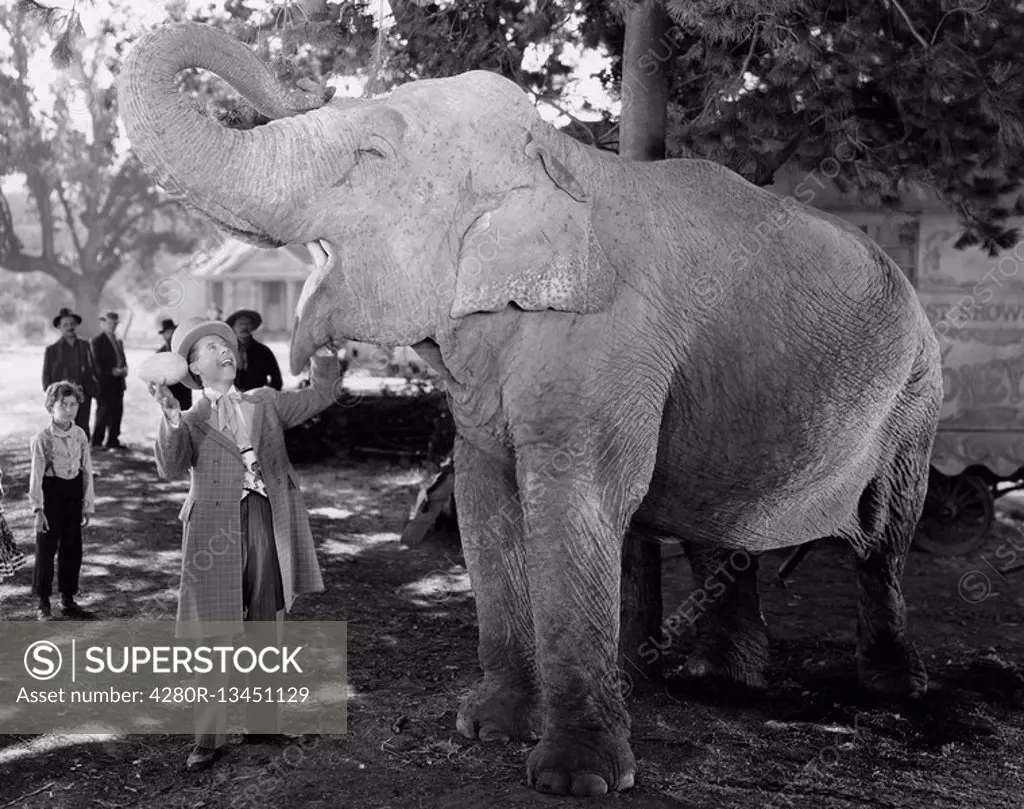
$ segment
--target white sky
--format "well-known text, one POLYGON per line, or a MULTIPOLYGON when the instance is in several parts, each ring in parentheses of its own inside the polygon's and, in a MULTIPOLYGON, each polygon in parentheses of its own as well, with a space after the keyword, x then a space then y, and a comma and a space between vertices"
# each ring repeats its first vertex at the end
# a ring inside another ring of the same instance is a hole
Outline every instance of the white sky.
MULTIPOLYGON (((66 101, 70 114, 82 131, 88 133, 91 125, 87 110, 90 99, 88 90, 73 75, 55 70, 50 61, 48 48, 37 49, 30 61, 32 84, 42 108, 52 110, 58 92, 66 101)), ((577 61, 576 71, 561 101, 565 107, 582 120, 596 120, 599 115, 584 110, 581 105, 585 100, 600 108, 615 110, 618 105, 603 91, 597 78, 588 78, 607 64, 607 57, 602 53, 572 49, 564 58, 577 61)), ((163 3, 134 0, 129 12, 117 11, 115 19, 126 32, 136 36, 160 24, 167 18, 163 3)), ((99 22, 115 13, 107 0, 93 0, 92 4, 79 0, 80 11, 87 38, 94 36, 99 22)), ((334 76, 327 83, 337 87, 338 95, 355 96, 362 94, 365 78, 334 76)), ((531 47, 527 51, 523 67, 532 70, 538 69, 550 51, 549 47, 531 47)), ((543 117, 559 126, 567 124, 569 120, 548 105, 539 105, 538 110, 543 117)), ((209 0, 187 0, 187 7, 190 12, 224 5, 209 0)), ((25 180, 19 174, 2 179, 2 190, 21 189, 25 180)), ((68 9, 74 4, 74 0, 40 0, 41 4, 68 9)), ((249 0, 246 5, 255 8, 266 8, 272 4, 266 0, 249 0)), ((97 80, 97 84, 108 87, 114 77, 105 71, 97 80)), ((0 52, 11 48, 4 33, 0 32, 0 52)), ((386 22, 390 16, 390 7, 385 0, 379 0, 386 22)), ((5 5, 12 5, 16 0, 0 0, 5 5)), ((127 143, 116 144, 121 152, 127 143)))

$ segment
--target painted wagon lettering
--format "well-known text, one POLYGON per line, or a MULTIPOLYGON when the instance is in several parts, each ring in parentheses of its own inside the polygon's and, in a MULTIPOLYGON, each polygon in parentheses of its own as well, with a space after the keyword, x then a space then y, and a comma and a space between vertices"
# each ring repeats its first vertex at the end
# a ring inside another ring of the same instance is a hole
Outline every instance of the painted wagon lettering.
POLYGON ((978 365, 965 365, 959 369, 962 392, 962 400, 964 404, 973 404, 978 405, 998 403, 1009 400, 1009 390, 1001 360, 978 365))
POLYGON ((1021 381, 1024 376, 1024 358, 1015 358, 1001 361, 1006 373, 1010 381, 1010 402, 1015 403, 1021 401, 1020 388, 1021 381))
POLYGON ((1003 284, 998 279, 990 278, 995 272, 995 268, 991 268, 982 279, 975 284, 973 291, 975 295, 979 295, 979 287, 981 292, 987 292, 988 296, 984 300, 979 302, 984 303, 991 299, 994 293, 990 285, 993 281, 998 287, 1002 288, 1003 284))
POLYGON ((974 301, 973 296, 966 295, 947 312, 946 318, 950 322, 958 329, 962 327, 966 321, 970 319, 971 308, 974 301))
POLYGON ((983 300, 968 296, 955 305, 944 303, 932 303, 925 306, 927 317, 940 337, 945 337, 951 325, 958 328, 968 320, 984 322, 1004 322, 1011 323, 1020 322, 1024 316, 1024 304, 1016 303, 986 303, 993 294, 989 287, 977 294, 989 293, 983 300))

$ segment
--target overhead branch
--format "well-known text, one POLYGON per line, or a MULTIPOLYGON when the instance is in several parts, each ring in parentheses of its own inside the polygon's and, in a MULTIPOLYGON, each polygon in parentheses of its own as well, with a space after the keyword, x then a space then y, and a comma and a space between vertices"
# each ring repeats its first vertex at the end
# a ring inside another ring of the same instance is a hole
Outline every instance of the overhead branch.
POLYGON ((40 256, 32 256, 20 253, 7 256, 0 256, 0 268, 12 272, 22 274, 36 272, 47 274, 67 288, 72 288, 81 277, 73 272, 66 264, 56 260, 48 260, 40 256))
POLYGON ((20 167, 25 173, 27 183, 35 198, 41 231, 41 248, 43 260, 52 262, 56 260, 53 213, 49 186, 41 167, 45 147, 40 134, 34 131, 33 116, 27 90, 29 83, 28 55, 25 44, 26 40, 23 32, 21 16, 17 14, 14 33, 11 38, 17 77, 13 84, 14 98, 23 132, 34 134, 37 141, 35 159, 24 160, 20 167))
MULTIPOLYGON (((153 215, 156 211, 176 206, 180 204, 177 200, 166 199, 151 205, 147 205, 143 210, 128 218, 112 231, 104 241, 104 248, 108 250, 115 248, 130 232, 136 223, 153 215)), ((148 236, 159 235, 148 232, 148 236)))
POLYGON ((803 134, 797 134, 781 149, 773 154, 771 161, 765 166, 761 175, 754 182, 758 185, 767 185, 773 182, 775 174, 782 166, 786 164, 795 153, 804 139, 803 134))
POLYGON ((83 248, 78 236, 77 230, 74 219, 74 213, 64 191, 63 185, 58 181, 55 185, 55 191, 60 202, 64 210, 66 222, 77 254, 81 256, 83 248))
POLYGON ((125 159, 110 185, 105 199, 103 202, 98 214, 98 219, 103 220, 110 218, 112 207, 120 194, 122 186, 127 182, 127 177, 131 160, 130 156, 125 159))
POLYGON ((585 122, 576 117, 563 106, 549 96, 534 93, 536 100, 547 104, 579 126, 581 129, 589 134, 591 145, 595 145, 597 141, 590 126, 585 122))
POLYGON ((908 14, 898 0, 883 0, 884 3, 890 4, 900 15, 903 19, 907 27, 912 34, 926 50, 930 47, 928 42, 916 29, 908 14))
POLYGON ((749 67, 753 57, 761 30, 760 24, 755 24, 751 37, 751 44, 740 68, 737 80, 741 89, 745 85, 744 77, 749 67))

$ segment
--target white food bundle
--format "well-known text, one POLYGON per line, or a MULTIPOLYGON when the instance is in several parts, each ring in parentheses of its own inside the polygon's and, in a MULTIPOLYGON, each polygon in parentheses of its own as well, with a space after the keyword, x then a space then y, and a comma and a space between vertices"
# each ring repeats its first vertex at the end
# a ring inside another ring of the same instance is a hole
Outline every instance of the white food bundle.
POLYGON ((138 371, 139 378, 148 383, 171 385, 181 382, 189 372, 186 360, 178 354, 173 352, 164 352, 152 355, 143 361, 138 371))

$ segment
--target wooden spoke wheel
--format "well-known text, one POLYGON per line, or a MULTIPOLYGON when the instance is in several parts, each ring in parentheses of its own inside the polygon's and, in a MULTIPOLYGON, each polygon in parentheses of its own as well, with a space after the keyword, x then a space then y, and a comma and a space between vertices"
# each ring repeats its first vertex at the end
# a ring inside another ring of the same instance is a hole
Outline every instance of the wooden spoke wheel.
POLYGON ((957 556, 967 554, 981 545, 990 530, 994 517, 994 499, 991 489, 980 477, 961 474, 950 477, 937 475, 931 477, 924 507, 915 538, 915 544, 926 551, 943 556, 957 556))

